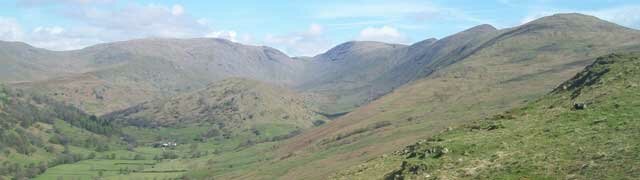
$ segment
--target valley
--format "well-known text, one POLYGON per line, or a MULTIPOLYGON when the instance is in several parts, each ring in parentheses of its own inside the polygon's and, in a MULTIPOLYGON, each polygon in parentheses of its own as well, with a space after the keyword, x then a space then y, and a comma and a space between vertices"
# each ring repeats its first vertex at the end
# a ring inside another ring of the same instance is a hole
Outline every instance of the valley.
POLYGON ((584 14, 568 13, 545 16, 517 26, 499 29, 487 24, 478 25, 440 39, 431 38, 408 45, 370 41, 353 41, 342 43, 318 55, 309 57, 292 57, 272 47, 248 45, 218 38, 146 38, 100 44, 77 50, 55 51, 37 48, 24 43, 0 41, 0 179, 370 179, 638 179, 638 133, 640 66, 640 31, 584 14))

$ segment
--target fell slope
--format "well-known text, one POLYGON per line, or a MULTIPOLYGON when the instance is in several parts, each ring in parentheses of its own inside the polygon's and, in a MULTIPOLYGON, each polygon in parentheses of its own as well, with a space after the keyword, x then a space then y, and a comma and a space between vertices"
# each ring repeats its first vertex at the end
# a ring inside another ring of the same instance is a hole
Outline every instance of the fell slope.
POLYGON ((101 44, 79 50, 71 51, 54 52, 38 49, 26 45, 4 55, 8 57, 23 55, 27 57, 3 58, 0 62, 8 65, 5 67, 34 65, 33 67, 2 71, 7 74, 11 81, 20 81, 15 85, 48 93, 52 97, 72 103, 84 110, 100 115, 159 97, 165 97, 202 88, 212 82, 231 77, 245 77, 278 84, 289 84, 294 83, 296 71, 301 70, 302 62, 295 61, 284 54, 272 48, 261 46, 248 46, 220 39, 142 39, 129 41, 101 44), (118 93, 124 91, 133 91, 137 93, 118 93), (72 79, 82 79, 82 83, 72 79), (28 75, 32 72, 41 74, 28 75), (27 69, 24 74, 21 69, 27 69), (24 78, 12 78, 19 76, 24 78), (38 77, 50 77, 45 79, 38 77), (91 91, 97 91, 98 95, 91 91))
POLYGON ((116 127, 109 122, 92 117, 75 108, 43 96, 7 87, 0 86, 0 151, 4 152, 0 156, 0 179, 22 179, 33 178, 37 175, 44 172, 50 167, 74 162, 88 158, 89 153, 97 153, 94 149, 101 147, 125 149, 126 145, 121 144, 121 140, 110 136, 120 134, 116 127))
POLYGON ((640 148, 640 144, 637 140, 640 136, 640 124, 638 120, 640 103, 640 56, 612 54, 601 58, 571 79, 562 84, 551 93, 521 108, 515 109, 487 119, 476 121, 472 124, 453 129, 417 143, 402 150, 367 162, 337 175, 336 179, 523 179, 639 179, 640 156, 636 153, 640 148), (586 109, 575 107, 574 103, 587 104, 586 109))
POLYGON ((512 108, 539 97, 550 91, 563 81, 570 78, 599 56, 615 51, 639 50, 640 45, 640 32, 600 20, 594 17, 576 14, 560 14, 539 19, 521 26, 490 33, 474 52, 456 63, 445 66, 424 78, 397 89, 381 98, 323 126, 312 129, 284 142, 276 149, 269 166, 260 166, 253 168, 248 172, 220 173, 219 177, 243 178, 322 179, 329 174, 392 151, 422 138, 434 135, 448 127, 466 123, 471 120, 489 116, 512 108))
POLYGON ((314 95, 322 97, 321 99, 314 99, 323 112, 330 114, 349 111, 378 97, 389 91, 379 91, 372 88, 372 81, 376 79, 379 75, 401 63, 403 59, 399 56, 398 51, 407 47, 406 45, 390 44, 378 42, 364 41, 354 41, 341 44, 325 52, 310 59, 306 60, 304 73, 300 75, 303 79, 293 87, 309 95, 314 95))
POLYGON ((46 63, 50 59, 48 58, 55 59, 60 56, 57 53, 43 49, 36 48, 20 42, 10 42, 0 41, 0 81, 5 82, 15 82, 37 80, 41 80, 60 73, 64 73, 64 63, 54 64, 46 63))
POLYGON ((338 113, 352 110, 362 105, 370 102, 388 93, 401 86, 429 75, 437 70, 459 61, 473 53, 497 31, 494 27, 487 25, 480 25, 439 40, 431 38, 414 44, 410 46, 380 43, 376 42, 350 42, 339 45, 323 54, 316 56, 306 65, 311 75, 304 83, 295 87, 303 92, 316 94, 327 99, 318 103, 324 112, 331 113, 338 113))
POLYGON ((169 98, 156 100, 140 104, 133 107, 105 115, 104 118, 140 127, 153 127, 157 126, 172 127, 178 127, 193 124, 207 124, 231 136, 238 132, 261 126, 281 126, 291 131, 312 127, 313 121, 325 121, 324 117, 317 114, 305 104, 301 97, 294 92, 281 87, 243 78, 231 78, 214 83, 203 89, 190 93, 184 94, 169 98))

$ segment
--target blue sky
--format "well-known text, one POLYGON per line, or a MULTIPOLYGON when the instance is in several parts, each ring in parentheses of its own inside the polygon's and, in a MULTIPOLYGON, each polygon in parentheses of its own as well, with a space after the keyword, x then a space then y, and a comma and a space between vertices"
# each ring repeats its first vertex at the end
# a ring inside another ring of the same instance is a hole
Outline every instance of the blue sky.
POLYGON ((629 27, 640 29, 640 2, 629 0, 534 0, 527 1, 507 0, 484 1, 472 0, 432 0, 355 1, 335 0, 309 1, 267 1, 261 0, 210 1, 144 0, 5 0, 0 3, 0 40, 26 42, 35 46, 55 50, 64 50, 77 49, 100 43, 152 37, 190 38, 199 37, 212 37, 229 39, 244 44, 273 46, 292 56, 315 55, 343 42, 354 40, 368 40, 407 44, 433 37, 441 38, 480 24, 490 24, 498 28, 505 28, 519 25, 540 17, 557 13, 576 12, 593 15, 629 27))

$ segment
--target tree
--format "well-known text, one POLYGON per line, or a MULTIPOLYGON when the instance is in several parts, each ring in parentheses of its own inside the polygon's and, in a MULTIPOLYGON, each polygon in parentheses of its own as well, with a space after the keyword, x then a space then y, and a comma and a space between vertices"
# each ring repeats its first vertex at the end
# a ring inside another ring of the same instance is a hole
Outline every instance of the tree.
POLYGON ((106 144, 102 144, 104 145, 99 145, 96 147, 96 151, 99 152, 104 152, 109 150, 109 146, 106 144))
POLYGON ((3 88, 1 84, 0 87, 0 103, 5 103, 7 102, 9 98, 4 89, 4 86, 3 88))
POLYGON ((44 173, 48 168, 48 164, 45 162, 40 162, 38 166, 39 172, 40 173, 44 173))
POLYGON ((54 146, 49 145, 44 147, 45 151, 50 153, 54 153, 55 149, 54 146))
POLYGON ((145 160, 144 156, 140 155, 141 154, 136 154, 133 159, 136 160, 145 160))
POLYGON ((90 153, 87 157, 87 159, 95 159, 96 155, 93 151, 92 153, 90 153))
POLYGON ((97 122, 98 120, 97 116, 93 115, 91 115, 89 119, 92 121, 97 122))
POLYGON ((325 121, 321 120, 315 120, 313 123, 314 126, 319 126, 325 124, 325 121))

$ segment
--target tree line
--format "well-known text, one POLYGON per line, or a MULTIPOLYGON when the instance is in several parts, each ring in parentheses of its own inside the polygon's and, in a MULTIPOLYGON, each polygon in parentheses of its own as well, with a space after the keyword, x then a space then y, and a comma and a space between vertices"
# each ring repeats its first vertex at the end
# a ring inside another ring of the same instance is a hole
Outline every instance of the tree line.
MULTIPOLYGON (((17 153, 27 155, 31 155, 41 149, 47 152, 57 154, 54 158, 38 163, 9 162, 9 161, 0 162, 0 177, 5 176, 12 177, 16 179, 32 178, 43 172, 49 167, 61 164, 73 163, 88 158, 95 158, 90 155, 75 154, 69 151, 68 144, 72 141, 62 133, 54 126, 54 130, 45 132, 53 137, 45 141, 39 136, 31 132, 30 128, 39 129, 40 123, 55 124, 55 120, 62 120, 75 127, 87 130, 96 134, 107 136, 107 137, 122 134, 115 125, 108 121, 86 113, 72 106, 52 99, 45 96, 27 92, 23 90, 13 89, 0 85, 0 156, 8 157, 12 153, 17 153), (65 147, 63 151, 57 152, 54 147, 54 143, 65 147)), ((97 138, 87 138, 85 142, 78 142, 76 145, 87 147, 95 147, 97 151, 105 151, 109 149, 108 144, 99 142, 97 138)))

